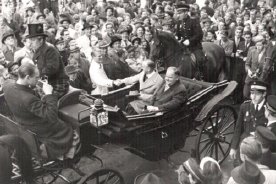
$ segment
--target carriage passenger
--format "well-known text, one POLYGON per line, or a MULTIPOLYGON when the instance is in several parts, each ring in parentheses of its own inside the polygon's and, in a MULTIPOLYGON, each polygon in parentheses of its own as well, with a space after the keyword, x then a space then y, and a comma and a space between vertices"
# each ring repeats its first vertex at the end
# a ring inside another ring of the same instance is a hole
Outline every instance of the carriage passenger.
POLYGON ((136 113, 141 114, 143 111, 145 104, 150 104, 150 102, 152 98, 155 91, 161 86, 163 82, 163 78, 155 71, 155 63, 151 60, 144 60, 142 64, 143 68, 142 72, 134 76, 129 77, 121 80, 118 80, 122 83, 129 85, 129 84, 133 84, 139 81, 140 86, 139 88, 140 92, 138 98, 138 100, 133 101, 128 105, 132 107, 126 108, 129 110, 127 110, 129 114, 134 114, 136 113))
POLYGON ((144 103, 144 109, 143 113, 149 112, 168 111, 174 110, 181 107, 186 101, 187 99, 187 95, 185 86, 181 83, 180 78, 180 74, 177 68, 175 67, 169 67, 166 73, 165 80, 160 86, 154 93, 151 99, 150 103, 144 103))
MULTIPOLYGON (((33 89, 36 87, 40 75, 38 68, 34 65, 27 63, 28 64, 21 65, 18 71, 19 78, 16 82, 10 81, 6 82, 4 86, 4 96, 10 109, 13 114, 16 121, 25 128, 35 133, 41 145, 40 147, 42 156, 51 159, 64 158, 70 150, 70 154, 74 155, 75 149, 72 145, 75 140, 73 141, 74 132, 72 128, 74 125, 67 124, 58 118, 58 106, 57 108, 58 96, 53 93, 53 87, 49 84, 43 82, 42 89, 45 94, 45 96, 41 98, 37 95, 33 89)), ((77 125, 75 125, 76 128, 77 130, 77 125)))

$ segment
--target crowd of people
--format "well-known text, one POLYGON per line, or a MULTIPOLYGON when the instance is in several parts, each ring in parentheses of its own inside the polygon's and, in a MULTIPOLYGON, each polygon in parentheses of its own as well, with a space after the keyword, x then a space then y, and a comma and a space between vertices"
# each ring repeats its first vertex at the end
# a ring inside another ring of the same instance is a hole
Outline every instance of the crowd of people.
MULTIPOLYGON (((195 58, 197 77, 204 80, 204 75, 206 71, 206 59, 202 47, 202 42, 212 42, 222 47, 225 52, 225 79, 239 82, 233 99, 233 103, 242 103, 240 110, 230 154, 235 167, 228 182, 230 184, 251 184, 276 183, 275 172, 276 159, 274 154, 276 137, 276 75, 274 67, 275 58, 276 8, 270 1, 260 0, 247 3, 231 0, 206 0, 204 6, 200 8, 196 1, 151 0, 126 0, 114 1, 98 0, 83 2, 71 0, 62 1, 57 8, 42 7, 34 4, 23 9, 17 0, 3 0, 0 27, 1 31, 0 66, 0 91, 5 97, 7 104, 18 122, 40 135, 42 144, 41 149, 45 157, 56 158, 62 157, 69 152, 75 152, 78 139, 78 128, 73 125, 68 126, 58 120, 57 100, 69 91, 71 87, 81 89, 85 93, 96 95, 103 94, 127 85, 139 82, 139 94, 137 99, 128 104, 125 110, 127 114, 137 114, 178 109, 187 99, 186 88, 179 80, 180 74, 177 67, 168 67, 164 80, 158 72, 156 61, 149 58, 152 51, 153 37, 155 30, 166 32, 188 49, 195 58), (38 81, 42 82, 42 87, 38 88, 38 81), (49 130, 56 126, 54 133, 49 130)), ((189 159, 181 165, 178 171, 179 175, 179 183, 216 184, 222 183, 223 176, 219 163, 212 158, 206 157, 199 164, 193 159, 189 159)), ((157 178, 152 174, 144 178, 157 178)))

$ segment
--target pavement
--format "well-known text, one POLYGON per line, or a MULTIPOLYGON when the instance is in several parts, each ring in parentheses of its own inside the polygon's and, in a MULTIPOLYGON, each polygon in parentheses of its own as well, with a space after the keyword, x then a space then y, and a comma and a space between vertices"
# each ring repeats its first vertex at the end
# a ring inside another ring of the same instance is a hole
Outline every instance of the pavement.
MULTIPOLYGON (((186 144, 181 150, 174 153, 167 158, 169 159, 164 159, 157 161, 150 161, 140 157, 124 149, 123 145, 113 144, 108 143, 101 146, 101 149, 97 149, 94 153, 94 155, 102 159, 104 164, 103 168, 110 168, 119 171, 124 178, 126 184, 133 184, 136 177, 143 174, 148 173, 153 173, 160 177, 167 184, 179 184, 177 180, 177 175, 175 171, 180 164, 187 160, 190 156, 191 149, 193 149, 195 144, 195 137, 190 137, 186 139, 186 144)), ((77 166, 80 170, 87 174, 92 173, 96 171, 102 167, 99 161, 93 160, 84 157, 78 162, 77 166)), ((227 182, 230 175, 231 170, 233 169, 231 160, 228 157, 222 164, 221 166, 224 176, 223 184, 227 182)), ((72 181, 80 178, 80 176, 71 169, 67 169, 62 172, 62 174, 72 181)), ((58 180, 54 183, 66 183, 62 180, 58 180)))

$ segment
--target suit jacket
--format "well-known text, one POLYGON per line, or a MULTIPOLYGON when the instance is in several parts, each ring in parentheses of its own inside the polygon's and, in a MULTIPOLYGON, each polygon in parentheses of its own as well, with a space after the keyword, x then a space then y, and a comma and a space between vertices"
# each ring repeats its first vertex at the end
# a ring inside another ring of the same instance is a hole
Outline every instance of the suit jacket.
POLYGON ((233 51, 235 54, 237 50, 244 50, 245 47, 244 42, 245 41, 243 37, 240 38, 239 43, 236 43, 236 40, 234 36, 233 40, 234 44, 233 51))
POLYGON ((154 95, 153 100, 153 105, 158 107, 161 111, 168 111, 176 109, 180 107, 186 102, 187 98, 187 91, 184 85, 179 81, 177 81, 174 85, 169 88, 168 90, 164 91, 165 89, 165 82, 163 82, 162 86, 158 89, 154 95))
POLYGON ((51 158, 55 158, 59 157, 68 152, 68 151, 72 144, 73 136, 73 130, 71 125, 68 125, 58 119, 58 111, 57 104, 58 98, 54 95, 47 95, 42 99, 39 98, 32 89, 26 86, 17 84, 9 80, 4 86, 4 96, 7 103, 17 122, 27 129, 37 134, 38 140, 45 144, 47 151, 48 156, 51 158))
POLYGON ((254 105, 251 101, 247 101, 243 103, 240 108, 238 118, 236 123, 236 127, 234 132, 234 136, 233 136, 231 148, 236 149, 238 149, 239 144, 245 137, 249 136, 251 132, 255 132, 257 126, 266 126, 267 122, 267 119, 265 118, 264 111, 264 107, 261 107, 261 109, 257 111, 257 109, 256 111, 254 105))
POLYGON ((148 102, 153 95, 156 90, 159 89, 162 84, 164 80, 163 79, 158 73, 159 72, 154 72, 151 77, 145 80, 144 80, 146 75, 144 71, 143 71, 138 74, 124 79, 123 78, 122 82, 128 85, 139 81, 140 99, 148 102))
POLYGON ((242 44, 244 45, 244 49, 242 55, 243 57, 247 57, 248 52, 251 47, 255 46, 255 44, 252 40, 249 44, 246 45, 245 41, 243 41, 242 44))
POLYGON ((139 95, 138 100, 133 100, 135 101, 130 102, 130 104, 138 114, 139 114, 143 113, 145 104, 146 105, 150 105, 151 101, 156 90, 160 88, 160 87, 163 83, 163 78, 156 72, 149 78, 145 80, 145 72, 141 72, 141 73, 131 77, 123 79, 122 82, 126 84, 132 84, 138 81, 139 81, 140 97, 139 95))
MULTIPOLYGON (((253 73, 259 70, 258 80, 263 80, 261 81, 267 82, 266 80, 267 75, 269 72, 269 68, 266 64, 265 62, 268 61, 265 59, 266 55, 266 47, 263 54, 260 59, 260 60, 258 59, 259 55, 256 48, 253 48, 249 50, 246 61, 245 66, 246 73, 247 72, 249 68, 253 73)), ((247 74, 246 80, 245 78, 245 83, 250 83, 248 82, 252 81, 252 78, 250 78, 247 74)))

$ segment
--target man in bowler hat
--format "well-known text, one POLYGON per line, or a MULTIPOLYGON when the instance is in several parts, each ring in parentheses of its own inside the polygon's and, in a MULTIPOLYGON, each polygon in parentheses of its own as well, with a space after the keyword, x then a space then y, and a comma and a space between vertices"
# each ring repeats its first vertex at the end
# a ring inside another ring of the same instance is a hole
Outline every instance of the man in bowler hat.
POLYGON ((59 98, 65 94, 66 94, 69 88, 69 82, 68 84, 69 79, 64 70, 64 65, 60 54, 58 50, 51 44, 46 42, 46 38, 47 36, 43 31, 43 24, 28 24, 28 26, 29 34, 25 37, 30 39, 32 47, 35 52, 33 57, 33 61, 34 61, 38 68, 40 73, 40 77, 48 79, 48 83, 52 85, 53 87, 53 93, 59 97, 59 98))
POLYGON ((239 147, 240 142, 245 138, 251 135, 255 132, 257 126, 266 126, 267 121, 264 114, 265 109, 264 107, 267 88, 267 84, 261 81, 252 81, 250 84, 251 93, 250 96, 251 100, 246 101, 241 105, 238 118, 237 121, 232 142, 230 153, 230 157, 235 160, 234 161, 234 165, 239 165, 239 160, 237 152, 239 147))

